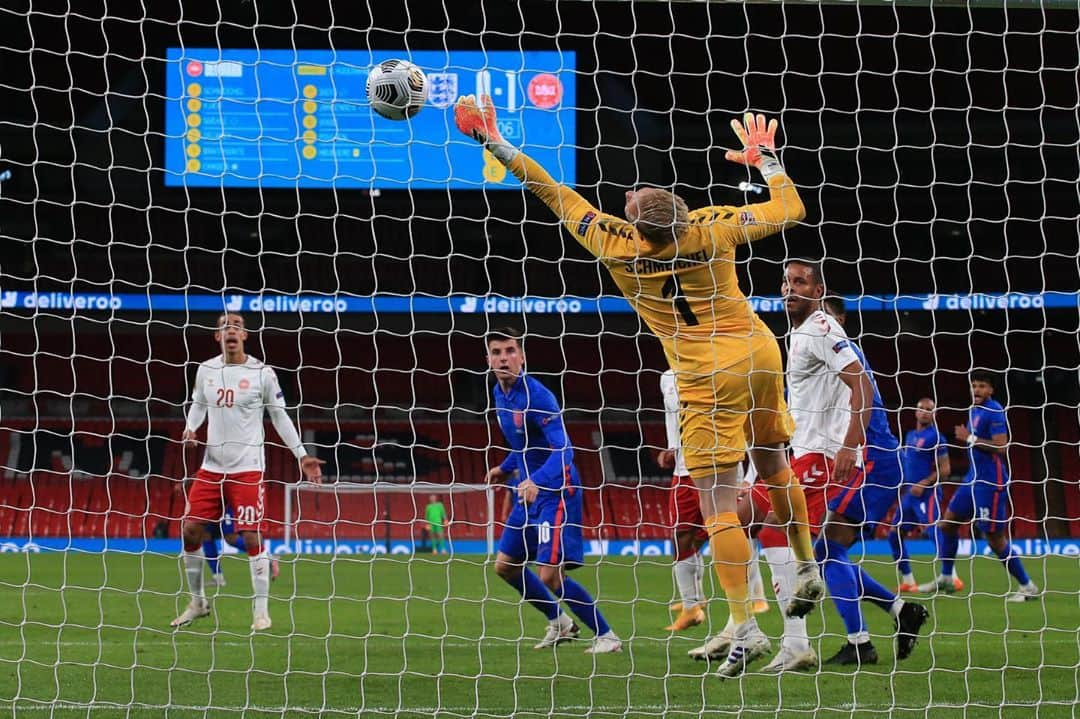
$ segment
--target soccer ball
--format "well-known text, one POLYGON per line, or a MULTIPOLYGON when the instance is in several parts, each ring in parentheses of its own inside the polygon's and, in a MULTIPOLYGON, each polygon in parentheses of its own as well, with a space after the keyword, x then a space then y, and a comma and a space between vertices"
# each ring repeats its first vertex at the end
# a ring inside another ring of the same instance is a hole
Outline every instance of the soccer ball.
POLYGON ((366 87, 368 96, 372 109, 382 117, 392 120, 402 120, 413 117, 419 112, 426 100, 428 89, 426 76, 420 68, 408 61, 392 59, 384 61, 372 69, 368 76, 366 87))

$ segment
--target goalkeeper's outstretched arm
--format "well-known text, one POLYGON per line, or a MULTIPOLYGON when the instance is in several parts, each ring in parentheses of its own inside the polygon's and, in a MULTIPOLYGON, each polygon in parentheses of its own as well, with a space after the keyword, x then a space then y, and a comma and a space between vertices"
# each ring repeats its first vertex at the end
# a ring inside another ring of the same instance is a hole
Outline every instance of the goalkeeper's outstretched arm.
POLYGON ((478 141, 528 189, 546 204, 567 227, 577 240, 594 254, 599 255, 601 250, 599 238, 594 238, 595 233, 586 233, 588 226, 598 219, 605 219, 625 226, 625 221, 611 216, 601 218, 601 213, 573 189, 558 182, 538 163, 505 141, 497 129, 494 108, 489 97, 483 96, 478 106, 475 97, 469 95, 459 99, 455 108, 455 121, 460 131, 478 141))
MULTIPOLYGON (((742 144, 742 150, 727 152, 726 159, 758 169, 770 187, 770 201, 737 208, 709 207, 694 211, 690 216, 692 221, 713 224, 717 240, 737 244, 763 238, 796 224, 805 217, 806 210, 794 184, 787 175, 776 154, 775 136, 778 125, 775 119, 767 123, 763 115, 746 114, 743 122, 732 120, 732 128, 742 144)), ((603 214, 574 190, 558 182, 539 164, 503 139, 497 129, 494 106, 486 95, 478 106, 473 96, 463 96, 455 106, 455 121, 460 131, 479 142, 557 215, 574 237, 595 255, 601 255, 606 236, 625 237, 626 220, 603 214)))
POLYGON ((705 207, 691 213, 691 221, 720 223, 718 229, 714 224, 714 235, 733 244, 740 244, 764 238, 795 225, 806 217, 806 209, 796 188, 779 160, 776 150, 776 132, 779 126, 775 119, 766 122, 764 115, 747 113, 741 122, 734 118, 730 125, 744 149, 727 151, 726 160, 758 169, 770 189, 769 201, 733 208, 705 207))

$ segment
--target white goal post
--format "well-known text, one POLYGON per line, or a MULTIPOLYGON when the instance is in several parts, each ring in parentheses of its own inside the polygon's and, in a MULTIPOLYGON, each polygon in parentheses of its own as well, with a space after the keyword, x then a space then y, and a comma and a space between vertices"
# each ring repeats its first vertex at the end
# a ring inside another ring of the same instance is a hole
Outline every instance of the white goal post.
MULTIPOLYGON (((332 495, 339 510, 331 520, 324 516, 312 519, 319 522, 336 521, 343 519, 340 512, 341 502, 335 499, 341 494, 399 494, 410 495, 417 499, 415 516, 384 519, 376 517, 377 522, 386 521, 401 523, 411 523, 423 520, 423 498, 429 495, 463 495, 484 493, 486 509, 485 545, 487 555, 495 555, 495 494, 496 486, 468 484, 445 484, 426 482, 417 482, 406 484, 383 482, 360 484, 342 482, 319 484, 303 481, 298 483, 286 485, 284 497, 283 538, 285 546, 291 548, 293 553, 299 553, 301 538, 299 529, 300 523, 304 518, 302 496, 305 492, 332 495)), ((373 551, 378 552, 381 548, 387 552, 391 549, 375 543, 373 551)), ((450 529, 448 536, 453 535, 450 529)), ((449 519, 453 521, 452 513, 449 519)))

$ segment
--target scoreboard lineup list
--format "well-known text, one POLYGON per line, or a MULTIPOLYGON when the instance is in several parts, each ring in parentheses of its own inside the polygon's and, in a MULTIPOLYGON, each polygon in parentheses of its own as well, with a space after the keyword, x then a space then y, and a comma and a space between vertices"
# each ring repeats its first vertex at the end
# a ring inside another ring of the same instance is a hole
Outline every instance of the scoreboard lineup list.
POLYGON ((575 101, 574 52, 530 52, 414 51, 233 50, 172 48, 167 53, 165 166, 167 185, 194 187, 386 189, 520 189, 520 183, 484 153, 479 154, 454 131, 450 108, 461 94, 490 94, 500 111, 500 131, 550 168, 558 180, 575 184, 575 101), (369 67, 396 56, 417 63, 428 77, 428 100, 421 113, 409 121, 395 122, 377 116, 367 102, 365 85, 369 67))

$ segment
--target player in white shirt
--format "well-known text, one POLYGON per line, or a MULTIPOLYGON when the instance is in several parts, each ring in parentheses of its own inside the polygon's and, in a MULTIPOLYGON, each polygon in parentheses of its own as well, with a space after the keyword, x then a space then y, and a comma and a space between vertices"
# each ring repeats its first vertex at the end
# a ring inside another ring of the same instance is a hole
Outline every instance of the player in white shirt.
MULTIPOLYGON (((915 647, 919 630, 929 616, 924 606, 905 601, 875 580, 848 556, 848 547, 883 520, 896 501, 902 481, 898 441, 890 426, 881 396, 861 350, 849 340, 842 326, 821 308, 824 288, 819 264, 795 259, 786 264, 782 292, 791 326, 787 371, 789 403, 796 428, 792 439, 793 469, 801 478, 807 475, 807 466, 816 468, 826 481, 822 491, 805 490, 811 523, 821 528, 814 547, 834 603, 847 631, 847 643, 825 664, 858 665, 878 662, 878 655, 871 642, 859 602, 868 601, 893 616, 897 632, 897 659, 906 659, 915 647)), ((794 556, 788 551, 783 563, 794 566, 794 556)), ((802 617, 806 612, 788 610, 789 617, 802 617)))
POLYGON ((188 447, 197 444, 196 431, 208 419, 207 437, 204 459, 189 488, 183 526, 183 563, 192 598, 186 609, 170 624, 174 627, 183 626, 210 612, 203 584, 204 553, 201 546, 206 524, 220 522, 226 503, 233 507, 235 527, 242 537, 249 557, 254 597, 252 630, 259 631, 272 627, 268 611, 270 559, 262 546, 261 528, 264 511, 263 471, 265 467, 264 440, 264 413, 268 413, 280 438, 296 457, 307 480, 320 483, 322 460, 308 455, 285 408, 284 396, 273 369, 245 353, 244 344, 248 337, 243 317, 231 312, 219 317, 214 336, 223 353, 199 365, 192 399, 182 440, 188 447))

